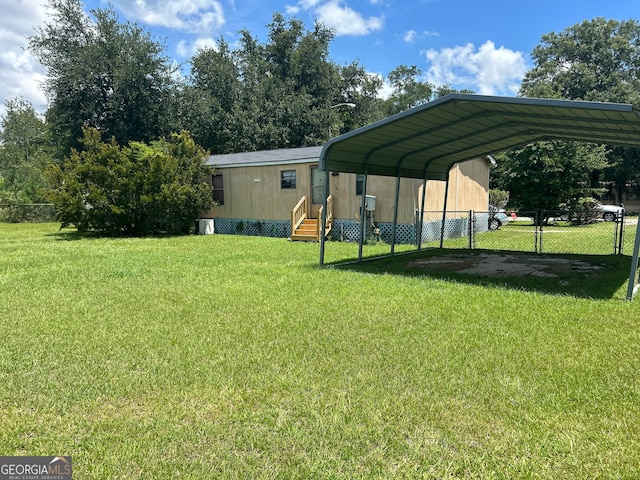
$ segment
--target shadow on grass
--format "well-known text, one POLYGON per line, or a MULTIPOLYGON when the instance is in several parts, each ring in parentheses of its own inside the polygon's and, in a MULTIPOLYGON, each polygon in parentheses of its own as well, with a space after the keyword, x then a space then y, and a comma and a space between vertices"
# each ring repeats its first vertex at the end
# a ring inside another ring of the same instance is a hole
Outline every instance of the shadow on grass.
POLYGON ((77 241, 82 240, 102 238, 101 236, 95 233, 87 232, 82 233, 82 232, 60 229, 58 232, 46 234, 46 236, 54 238, 59 241, 77 241))
POLYGON ((537 254, 513 251, 443 249, 430 249, 391 257, 367 259, 361 263, 334 264, 334 268, 377 274, 388 274, 415 277, 426 277, 475 285, 492 286, 557 295, 563 295, 595 299, 611 299, 628 282, 631 257, 622 255, 577 255, 537 254))
POLYGON ((196 233, 172 234, 134 235, 121 235, 107 234, 99 232, 78 232, 77 230, 65 229, 60 229, 58 232, 46 234, 46 236, 55 238, 58 241, 76 241, 83 240, 106 239, 116 240, 136 238, 144 238, 163 239, 181 237, 192 235, 196 233))

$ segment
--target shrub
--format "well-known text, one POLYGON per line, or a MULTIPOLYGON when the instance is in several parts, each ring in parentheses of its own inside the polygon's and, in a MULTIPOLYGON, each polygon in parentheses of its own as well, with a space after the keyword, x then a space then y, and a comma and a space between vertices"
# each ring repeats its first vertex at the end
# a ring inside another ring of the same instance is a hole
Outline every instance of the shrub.
POLYGON ((212 203, 210 187, 207 181, 208 171, 203 162, 206 154, 202 148, 196 145, 185 131, 149 144, 134 142, 125 147, 119 146, 113 138, 109 143, 103 143, 97 130, 85 128, 81 151, 73 150, 62 166, 52 165, 47 172, 47 178, 54 187, 50 191, 50 199, 55 204, 57 217, 64 227, 72 225, 80 231, 94 231, 112 235, 144 235, 164 233, 189 233, 201 211, 211 207, 212 203))

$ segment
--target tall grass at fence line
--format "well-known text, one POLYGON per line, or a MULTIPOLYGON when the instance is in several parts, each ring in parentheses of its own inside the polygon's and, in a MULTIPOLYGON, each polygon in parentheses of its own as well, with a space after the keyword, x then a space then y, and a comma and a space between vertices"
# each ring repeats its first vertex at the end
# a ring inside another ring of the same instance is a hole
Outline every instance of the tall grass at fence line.
MULTIPOLYGON (((317 267, 318 245, 272 238, 219 235, 117 239, 80 236, 51 224, 0 224, 0 329, 0 449, 3 455, 72 455, 75 478, 223 478, 227 479, 318 478, 346 479, 395 478, 640 478, 640 363, 639 302, 624 302, 620 293, 605 301, 386 272, 317 267)), ((331 244, 337 256, 354 245, 331 244)))

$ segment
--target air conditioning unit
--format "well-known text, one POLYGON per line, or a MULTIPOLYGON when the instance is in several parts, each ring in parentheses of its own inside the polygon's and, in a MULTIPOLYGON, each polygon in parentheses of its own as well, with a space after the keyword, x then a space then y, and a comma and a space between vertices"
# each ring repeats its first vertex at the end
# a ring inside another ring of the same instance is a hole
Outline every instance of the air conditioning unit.
POLYGON ((365 210, 368 211, 375 211, 376 197, 372 195, 366 195, 365 202, 365 210))

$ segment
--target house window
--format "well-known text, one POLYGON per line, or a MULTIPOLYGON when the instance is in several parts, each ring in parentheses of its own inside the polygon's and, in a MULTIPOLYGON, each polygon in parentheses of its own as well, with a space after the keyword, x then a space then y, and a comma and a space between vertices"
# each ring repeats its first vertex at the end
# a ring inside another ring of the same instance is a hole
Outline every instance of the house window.
POLYGON ((364 174, 356 174, 356 195, 359 196, 363 194, 364 182, 364 174))
POLYGON ((211 175, 212 196, 213 200, 219 205, 224 205, 224 192, 223 175, 221 174, 211 175))
POLYGON ((296 189, 296 170, 282 170, 281 173, 281 189, 296 189))

